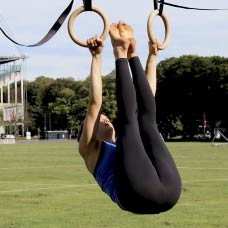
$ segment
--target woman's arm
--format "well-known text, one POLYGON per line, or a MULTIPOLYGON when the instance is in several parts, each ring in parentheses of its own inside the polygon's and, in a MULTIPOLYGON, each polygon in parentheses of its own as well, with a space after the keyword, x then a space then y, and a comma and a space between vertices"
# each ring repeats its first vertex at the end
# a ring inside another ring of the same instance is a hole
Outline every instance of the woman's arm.
POLYGON ((102 86, 101 69, 102 57, 103 41, 97 36, 92 38, 87 41, 92 56, 91 71, 90 77, 89 100, 88 108, 84 123, 81 137, 79 143, 79 151, 82 156, 87 163, 88 157, 90 155, 98 145, 98 141, 96 138, 96 134, 98 130, 98 126, 100 115, 99 116, 102 103, 102 86))
POLYGON ((149 53, 146 66, 146 75, 152 91, 152 92, 155 97, 157 86, 157 68, 156 70, 157 60, 158 52, 160 49, 160 44, 158 43, 154 43, 152 44, 149 40, 148 46, 149 44, 149 53))

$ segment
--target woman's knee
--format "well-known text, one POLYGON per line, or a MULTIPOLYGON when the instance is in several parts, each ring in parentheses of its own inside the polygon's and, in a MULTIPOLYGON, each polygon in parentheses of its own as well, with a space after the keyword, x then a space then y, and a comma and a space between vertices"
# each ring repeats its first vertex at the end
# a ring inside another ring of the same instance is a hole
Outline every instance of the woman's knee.
POLYGON ((160 185, 155 187, 156 186, 151 187, 151 189, 144 189, 144 197, 148 198, 152 202, 159 207, 165 209, 163 210, 168 210, 174 206, 177 202, 179 200, 181 189, 181 187, 177 185, 177 186, 168 187, 161 184, 160 185))
POLYGON ((163 202, 166 209, 167 210, 168 210, 175 206, 179 199, 181 194, 181 184, 177 184, 170 187, 166 187, 166 191, 164 199, 165 199, 164 202, 163 202))

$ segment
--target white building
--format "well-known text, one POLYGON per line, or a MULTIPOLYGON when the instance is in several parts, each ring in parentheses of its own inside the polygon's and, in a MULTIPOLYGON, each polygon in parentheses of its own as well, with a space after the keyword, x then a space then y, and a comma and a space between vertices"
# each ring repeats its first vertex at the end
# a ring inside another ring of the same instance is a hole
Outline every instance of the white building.
POLYGON ((23 59, 19 57, 6 57, 2 56, 4 57, 0 57, 0 119, 0 134, 5 134, 24 135, 24 87, 22 63, 23 59))

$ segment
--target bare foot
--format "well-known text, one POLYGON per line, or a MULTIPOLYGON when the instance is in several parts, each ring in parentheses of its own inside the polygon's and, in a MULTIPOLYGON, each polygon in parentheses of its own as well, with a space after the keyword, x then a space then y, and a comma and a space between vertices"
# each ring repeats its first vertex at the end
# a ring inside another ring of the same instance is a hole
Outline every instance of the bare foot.
POLYGON ((121 21, 120 20, 118 24, 119 32, 120 36, 129 40, 130 42, 130 44, 128 50, 128 59, 133 57, 136 56, 136 41, 134 37, 134 32, 131 26, 126 24, 125 22, 121 21))
POLYGON ((120 36, 119 31, 117 24, 115 24, 113 23, 110 27, 109 33, 111 40, 114 52, 116 59, 121 58, 127 58, 128 49, 130 44, 130 41, 126 38, 120 36))
POLYGON ((124 37, 128 39, 130 38, 134 38, 134 33, 132 27, 128 25, 123 21, 119 21, 118 25, 117 26, 119 30, 119 33, 121 37, 124 37))

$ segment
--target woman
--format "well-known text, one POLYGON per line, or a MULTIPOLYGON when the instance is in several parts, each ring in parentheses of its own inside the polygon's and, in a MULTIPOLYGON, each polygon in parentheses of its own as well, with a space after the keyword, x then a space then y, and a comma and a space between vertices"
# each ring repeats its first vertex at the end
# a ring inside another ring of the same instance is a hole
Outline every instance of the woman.
POLYGON ((181 182, 180 177, 174 162, 165 144, 158 131, 156 123, 156 109, 154 96, 156 91, 156 60, 159 47, 159 43, 149 44, 149 54, 146 69, 147 74, 146 76, 136 52, 136 44, 133 34, 133 28, 121 21, 117 24, 112 24, 109 32, 114 52, 116 68, 116 87, 118 134, 117 139, 115 143, 115 131, 113 126, 105 115, 100 115, 100 111, 102 103, 102 90, 101 67, 103 41, 97 36, 87 40, 92 57, 88 111, 85 119, 81 137, 79 143, 79 151, 84 160, 88 169, 94 176, 100 186, 120 208, 134 213, 145 214, 159 213, 168 210, 174 206, 179 198, 181 190, 181 182), (132 77, 129 68, 129 64, 131 69, 132 77))

